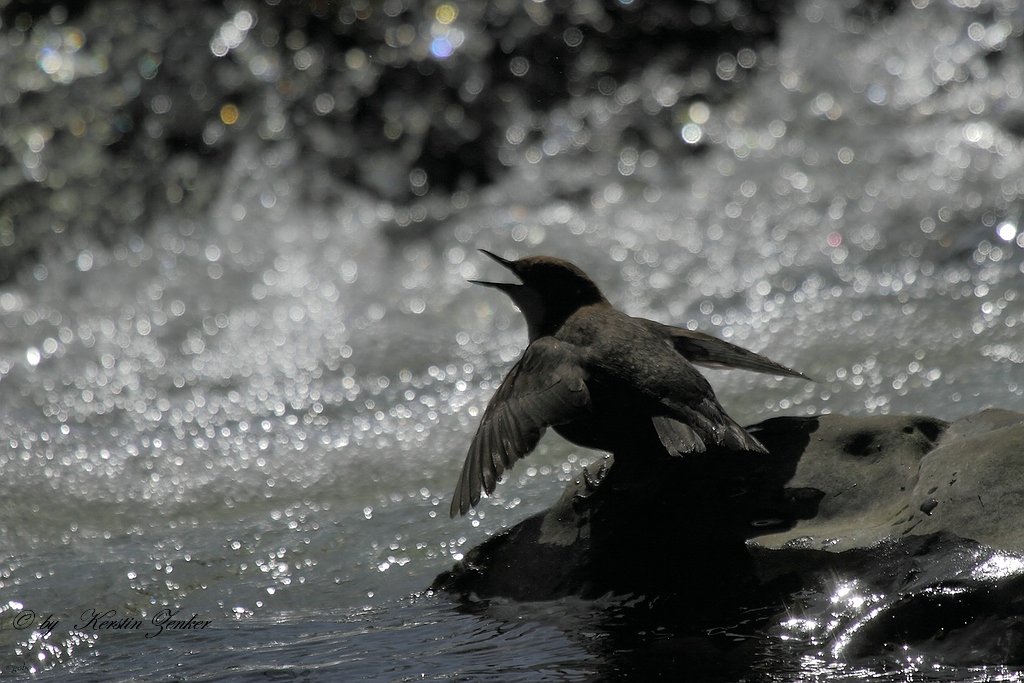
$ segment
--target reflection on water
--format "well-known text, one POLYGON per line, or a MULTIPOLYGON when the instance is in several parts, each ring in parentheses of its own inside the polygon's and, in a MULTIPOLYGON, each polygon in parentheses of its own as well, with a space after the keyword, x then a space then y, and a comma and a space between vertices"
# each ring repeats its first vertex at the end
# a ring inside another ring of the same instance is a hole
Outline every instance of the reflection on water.
MULTIPOLYGON (((806 576, 802 591, 708 625, 652 623, 618 602, 454 605, 446 596, 411 598, 476 543, 544 507, 598 454, 577 452, 551 435, 467 521, 446 520, 448 496, 481 410, 526 339, 520 316, 502 299, 466 284, 489 268, 474 250, 558 254, 580 264, 630 313, 705 329, 806 371, 821 382, 803 385, 732 373, 711 373, 724 405, 744 423, 777 414, 923 412, 949 420, 990 404, 1021 410, 1024 232, 1021 228, 1022 14, 1010 0, 993 3, 912 2, 885 14, 807 1, 781 20, 776 43, 752 44, 769 26, 743 2, 687 8, 691 25, 732 26, 744 35, 701 56, 664 53, 635 70, 611 59, 600 27, 632 9, 571 2, 572 10, 498 3, 492 17, 465 3, 372 5, 379 54, 362 42, 328 54, 317 22, 302 30, 270 4, 178 5, 118 13, 118 3, 94 3, 80 14, 11 3, 2 8, 4 126, 0 232, 6 260, 32 230, 58 237, 0 290, 0 547, 0 669, 104 679, 168 675, 227 681, 257 674, 356 679, 592 680, 650 676, 684 660, 697 677, 1010 679, 1020 662, 1020 616, 1012 601, 1021 559, 954 544, 925 547, 909 569, 897 551, 806 576), (147 623, 164 608, 211 619, 209 631, 160 637, 75 629, 87 609, 110 609, 147 623), (543 112, 533 103, 560 55, 574 65, 543 112), (404 77, 428 62, 439 103, 402 89, 404 77), (485 149, 493 158, 478 160, 430 147, 448 131, 471 136, 451 149, 485 149), (187 49, 198 45, 219 68, 210 79, 193 78, 187 49), (500 80, 474 74, 476 49, 500 56, 500 80), (494 183, 435 175, 445 166, 483 169, 494 183), (349 114, 368 106, 380 128, 367 135, 349 114), (529 59, 557 26, 550 60, 529 59), (923 617, 943 623, 943 634, 913 630, 923 617), (160 73, 182 76, 178 90, 161 91, 160 73), (146 228, 132 238, 118 231, 133 220, 146 228), (503 35, 481 44, 503 16, 503 35), (195 33, 172 41, 183 23, 195 33)), ((362 5, 353 2, 331 36, 354 36, 362 5)), ((652 35, 641 21, 608 36, 652 35)))

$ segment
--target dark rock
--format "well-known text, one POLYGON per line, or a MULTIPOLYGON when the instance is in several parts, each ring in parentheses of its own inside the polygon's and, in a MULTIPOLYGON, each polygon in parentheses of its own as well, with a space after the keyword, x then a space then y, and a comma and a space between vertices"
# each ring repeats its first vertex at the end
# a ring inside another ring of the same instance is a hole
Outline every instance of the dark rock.
POLYGON ((805 523, 783 533, 769 535, 759 541, 770 546, 777 546, 798 539, 807 547, 827 547, 837 550, 864 544, 859 541, 867 536, 867 544, 884 538, 894 516, 906 510, 909 504, 906 500, 923 457, 935 447, 935 442, 948 425, 944 422, 927 417, 901 416, 854 417, 834 415, 825 415, 812 418, 774 418, 749 428, 774 454, 781 457, 785 465, 774 473, 787 485, 814 489, 823 492, 823 497, 816 515, 805 523))
POLYGON ((684 599, 691 614, 705 608, 721 611, 723 591, 740 602, 759 590, 745 540, 759 534, 791 528, 798 519, 814 516, 821 494, 806 488, 785 489, 778 483, 763 485, 769 471, 777 467, 777 459, 757 454, 711 452, 686 458, 655 457, 641 463, 623 460, 617 464, 610 455, 596 474, 587 473, 567 488, 555 506, 472 549, 452 570, 439 576, 432 587, 486 598, 498 596, 520 600, 541 600, 567 596, 598 597, 609 593, 684 599))
POLYGON ((436 579, 432 588, 485 597, 499 596, 519 600, 541 600, 567 596, 596 597, 611 593, 685 602, 690 613, 722 609, 723 595, 740 604, 752 604, 806 560, 817 566, 840 551, 868 549, 882 540, 921 537, 961 537, 1001 550, 1024 551, 1024 488, 1015 485, 1024 462, 1024 414, 992 409, 951 423, 923 416, 846 417, 834 415, 774 418, 748 428, 771 451, 769 456, 715 451, 685 458, 652 457, 641 462, 607 458, 597 473, 589 472, 568 487, 552 509, 528 519, 471 550, 462 562, 436 579))
MULTIPOLYGON (((948 424, 931 418, 899 416, 861 418, 822 416, 787 485, 813 488, 825 492, 817 515, 783 532, 760 537, 757 542, 771 548, 794 544, 836 550, 870 545, 888 537, 949 532, 998 549, 1018 552, 1024 550, 1024 487, 1019 485, 1019 474, 1024 468, 1024 414, 993 408, 948 424)), ((786 417, 760 424, 751 430, 775 452, 772 439, 786 440, 786 417), (757 430, 770 426, 776 437, 757 430)))

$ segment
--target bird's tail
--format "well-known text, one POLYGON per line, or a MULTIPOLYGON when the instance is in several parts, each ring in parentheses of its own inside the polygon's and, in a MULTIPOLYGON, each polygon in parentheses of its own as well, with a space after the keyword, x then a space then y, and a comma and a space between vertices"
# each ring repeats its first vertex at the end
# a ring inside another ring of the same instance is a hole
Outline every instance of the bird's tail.
POLYGON ((769 452, 759 441, 739 425, 726 417, 727 424, 715 424, 705 418, 694 420, 696 426, 691 426, 680 421, 666 416, 655 416, 652 421, 661 443, 670 454, 676 456, 707 451, 708 443, 736 451, 764 453, 769 452))

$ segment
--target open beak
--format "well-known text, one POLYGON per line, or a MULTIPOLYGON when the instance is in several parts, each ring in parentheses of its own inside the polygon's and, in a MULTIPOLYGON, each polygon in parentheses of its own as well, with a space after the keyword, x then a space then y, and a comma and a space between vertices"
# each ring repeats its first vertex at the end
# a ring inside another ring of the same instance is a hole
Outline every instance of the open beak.
MULTIPOLYGON (((524 285, 518 283, 496 282, 477 280, 469 280, 470 283, 496 288, 509 294, 524 285)), ((482 253, 498 263, 515 274, 514 262, 484 249, 477 249, 482 253)))

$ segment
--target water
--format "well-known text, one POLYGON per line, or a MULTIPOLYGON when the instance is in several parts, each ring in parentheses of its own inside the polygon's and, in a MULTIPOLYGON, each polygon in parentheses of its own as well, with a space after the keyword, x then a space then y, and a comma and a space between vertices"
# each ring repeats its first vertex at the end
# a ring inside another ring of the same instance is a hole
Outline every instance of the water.
MULTIPOLYGON (((551 434, 467 520, 447 520, 448 497, 482 407, 525 342, 525 326, 506 300, 465 280, 499 276, 476 247, 511 255, 547 253, 571 258, 601 283, 608 297, 631 313, 709 330, 817 377, 817 384, 722 372, 709 373, 729 413, 745 424, 775 415, 923 413, 951 420, 989 405, 1024 410, 1024 232, 1021 228, 1024 15, 1013 1, 978 5, 921 1, 872 23, 831 3, 804 2, 782 25, 780 42, 743 56, 752 63, 736 97, 717 104, 695 103, 678 125, 679 153, 636 145, 583 154, 572 136, 582 111, 597 132, 615 127, 647 90, 669 100, 678 81, 626 83, 613 98, 575 101, 552 113, 538 145, 509 150, 510 174, 488 190, 460 194, 431 238, 394 239, 415 215, 342 185, 338 199, 310 204, 299 190, 311 181, 299 158, 282 165, 241 144, 227 165, 213 210, 199 218, 157 216, 147 234, 113 248, 80 235, 0 291, 0 489, 4 502, 0 525, 0 671, 48 680, 240 680, 253 679, 584 681, 678 677, 680 660, 695 678, 797 680, 1014 680, 1020 672, 1019 645, 988 636, 1020 631, 1020 611, 998 609, 978 597, 1020 581, 1021 559, 955 543, 930 546, 909 563, 901 548, 821 574, 818 586, 773 609, 756 609, 681 633, 656 623, 638 634, 632 606, 616 600, 529 605, 468 603, 423 591, 469 548, 555 501, 563 485, 600 454, 578 451, 551 434), (864 626, 879 614, 901 614, 953 581, 967 581, 963 601, 981 615, 940 646, 932 633, 892 644, 864 626), (193 617, 207 627, 159 631, 155 622, 193 617)), ((719 77, 730 78, 737 65, 723 57, 719 77)))

